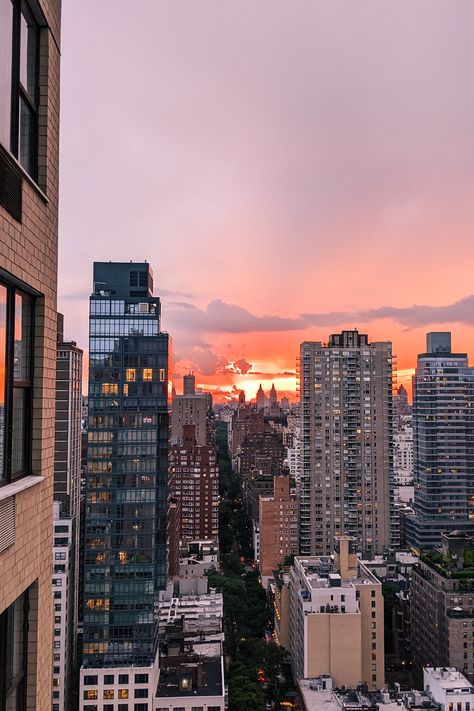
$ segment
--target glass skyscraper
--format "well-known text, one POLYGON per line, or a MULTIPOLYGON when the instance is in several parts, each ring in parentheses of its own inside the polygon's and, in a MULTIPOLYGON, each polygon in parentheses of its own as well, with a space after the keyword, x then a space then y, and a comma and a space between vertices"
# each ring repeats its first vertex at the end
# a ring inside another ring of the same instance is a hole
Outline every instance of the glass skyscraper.
POLYGON ((160 299, 153 296, 153 272, 147 263, 94 263, 93 290, 90 298, 89 389, 88 457, 85 493, 84 616, 83 664, 86 668, 105 667, 146 666, 154 661, 156 650, 155 608, 159 590, 165 588, 167 572, 166 535, 167 523, 169 416, 171 373, 170 338, 160 331, 160 299))
POLYGON ((427 334, 427 352, 419 355, 413 383, 413 434, 414 456, 414 515, 406 516, 406 537, 409 544, 419 549, 431 549, 441 544, 441 533, 460 530, 474 534, 474 370, 469 365, 466 353, 451 353, 451 334, 447 332, 427 334))

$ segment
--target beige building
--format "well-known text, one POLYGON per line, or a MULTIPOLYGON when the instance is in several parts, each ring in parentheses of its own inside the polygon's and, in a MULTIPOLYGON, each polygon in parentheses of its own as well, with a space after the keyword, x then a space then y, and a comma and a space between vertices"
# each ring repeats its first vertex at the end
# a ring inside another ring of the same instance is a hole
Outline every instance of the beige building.
POLYGON ((378 689, 384 687, 384 621, 382 587, 380 582, 361 562, 356 556, 354 539, 345 536, 337 539, 334 557, 297 557, 291 571, 290 594, 290 650, 294 679, 312 678, 329 673, 336 686, 356 687, 359 683, 366 683, 369 689, 378 689))
POLYGON ((392 346, 390 342, 369 342, 368 336, 355 330, 330 335, 329 342, 303 342, 300 347, 299 374, 300 402, 300 551, 302 555, 330 555, 335 536, 350 535, 356 539, 359 551, 381 554, 386 548, 397 545, 399 536, 393 502, 392 346))
POLYGON ((208 398, 206 394, 194 394, 178 395, 173 396, 171 422, 171 440, 173 444, 181 445, 183 443, 184 425, 194 425, 196 429, 196 441, 198 446, 203 446, 207 444, 207 426, 208 398))
POLYGON ((0 709, 50 711, 54 702, 51 692, 53 605, 51 587, 51 557, 55 412, 56 321, 58 206, 58 172, 60 0, 17 1, 0 3, 0 44, 2 51, 0 68, 0 389, 0 709))
POLYGON ((259 565, 261 576, 266 579, 289 555, 298 553, 299 533, 299 519, 298 500, 295 494, 290 492, 290 476, 277 476, 273 478, 274 496, 259 496, 259 531, 260 535, 259 554, 259 565))

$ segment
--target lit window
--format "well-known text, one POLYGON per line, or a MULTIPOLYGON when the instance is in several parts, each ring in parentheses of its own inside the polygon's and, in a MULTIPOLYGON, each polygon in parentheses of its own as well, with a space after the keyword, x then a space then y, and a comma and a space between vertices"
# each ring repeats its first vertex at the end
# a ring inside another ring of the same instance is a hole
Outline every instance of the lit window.
POLYGON ((84 693, 84 699, 89 700, 94 700, 98 698, 98 691, 96 690, 85 690, 84 693))
POLYGON ((160 369, 160 382, 164 382, 165 380, 165 369, 160 369))
POLYGON ((125 371, 125 380, 128 382, 135 382, 136 380, 136 369, 134 368, 126 368, 125 371))
POLYGON ((0 284, 0 373, 10 372, 13 377, 3 381, 0 393, 0 442, 5 443, 0 449, 0 484, 8 482, 30 472, 30 450, 31 446, 30 421, 32 374, 32 322, 33 302, 31 298, 4 284, 0 284))
POLYGON ((153 378, 153 372, 152 368, 144 368, 143 371, 143 381, 151 381, 153 378))
POLYGON ((102 395, 118 395, 118 384, 116 383, 102 383, 101 389, 102 395))
POLYGON ((118 692, 118 698, 121 699, 128 699, 129 697, 129 693, 128 689, 120 689, 118 692))
POLYGON ((112 689, 105 689, 103 693, 103 698, 106 699, 113 699, 114 697, 114 690, 112 689))

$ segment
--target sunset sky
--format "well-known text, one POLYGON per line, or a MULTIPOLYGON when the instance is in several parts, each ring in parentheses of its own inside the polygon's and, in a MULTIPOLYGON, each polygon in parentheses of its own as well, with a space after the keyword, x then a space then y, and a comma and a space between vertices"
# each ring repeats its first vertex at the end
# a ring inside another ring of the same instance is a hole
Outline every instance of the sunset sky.
POLYGON ((295 361, 301 340, 326 340, 330 332, 356 326, 374 340, 393 340, 402 382, 407 381, 428 330, 453 330, 453 348, 474 354, 474 90, 474 3, 470 0, 415 0, 408 2, 369 0, 227 0, 70 0, 63 4, 61 193, 59 307, 65 314, 65 335, 87 349, 87 312, 94 260, 148 260, 154 269, 156 292, 163 300, 163 327, 173 335, 176 374, 194 370, 199 384, 221 391, 243 387, 253 397, 261 381, 267 391, 273 381, 279 391, 295 390, 295 361))

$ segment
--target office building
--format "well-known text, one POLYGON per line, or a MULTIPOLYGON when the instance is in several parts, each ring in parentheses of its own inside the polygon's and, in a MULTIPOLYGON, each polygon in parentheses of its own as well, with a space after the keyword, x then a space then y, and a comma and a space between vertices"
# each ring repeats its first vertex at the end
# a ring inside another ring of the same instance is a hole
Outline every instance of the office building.
POLYGON ((170 482, 170 490, 172 498, 180 502, 180 539, 186 539, 190 541, 198 539, 218 539, 219 532, 218 528, 219 504, 219 474, 216 447, 209 445, 198 445, 196 438, 196 425, 183 425, 183 444, 171 446, 169 460, 170 482))
POLYGON ((427 334, 427 352, 419 355, 413 382, 413 427, 414 449, 414 515, 406 517, 406 534, 409 545, 421 550, 428 550, 440 545, 442 532, 461 530, 474 534, 474 368, 470 367, 466 353, 453 353, 451 349, 451 334, 443 332, 427 334))
POLYGON ((356 555, 356 541, 349 537, 336 538, 334 559, 327 557, 296 557, 291 571, 290 594, 290 650, 294 682, 304 678, 313 678, 326 673, 333 678, 336 686, 354 687, 364 682, 370 690, 384 687, 384 618, 382 588, 380 581, 363 565, 356 555))
POLYGON ((61 0, 3 1, 0 7, 0 386, 0 709, 34 709, 38 711, 51 711, 51 687, 53 611, 51 601, 52 520, 53 510, 57 268, 60 28, 61 0))
POLYGON ((134 673, 151 684, 156 681, 157 632, 155 609, 158 591, 165 588, 167 579, 167 527, 169 414, 171 387, 170 338, 160 328, 160 299, 153 295, 153 276, 149 263, 100 263, 94 263, 93 290, 90 299, 88 462, 85 488, 84 635, 80 695, 81 707, 98 698, 97 689, 86 683, 86 678, 109 679, 110 686, 104 699, 131 699, 134 673))
POLYGON ((259 496, 259 567, 262 578, 265 579, 272 575, 273 570, 289 556, 298 554, 299 536, 299 504, 296 494, 290 491, 290 476, 276 476, 273 480, 274 491, 272 496, 259 496))
POLYGON ((430 551, 422 555, 418 564, 413 567, 410 590, 411 602, 411 624, 413 667, 417 683, 421 683, 423 666, 457 667, 474 683, 474 579, 473 548, 474 540, 461 531, 455 531, 448 534, 442 534, 442 552, 430 551))
POLYGON ((83 353, 74 341, 64 341, 62 314, 58 314, 57 329, 56 392, 54 480, 53 583, 54 610, 53 651, 53 711, 63 711, 71 707, 77 660, 78 614, 79 602, 80 521, 81 455, 82 386, 82 365, 83 353), (59 592, 62 599, 57 599, 59 592))
POLYGON ((368 336, 353 330, 331 335, 327 345, 320 342, 303 342, 300 349, 299 376, 301 429, 300 436, 301 473, 300 478, 300 551, 301 555, 330 554, 335 536, 345 534, 353 536, 360 551, 379 553, 393 544, 397 537, 397 521, 393 511, 392 350, 391 342, 369 342, 368 336))

